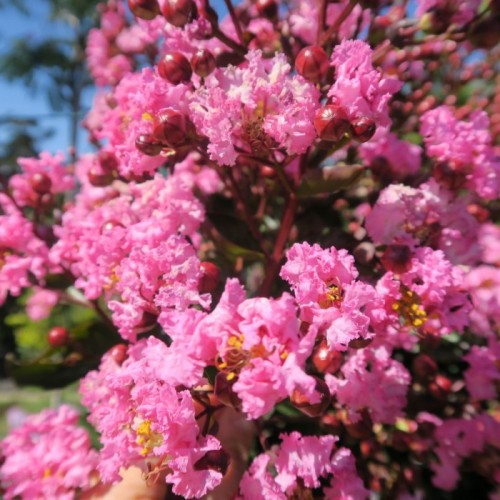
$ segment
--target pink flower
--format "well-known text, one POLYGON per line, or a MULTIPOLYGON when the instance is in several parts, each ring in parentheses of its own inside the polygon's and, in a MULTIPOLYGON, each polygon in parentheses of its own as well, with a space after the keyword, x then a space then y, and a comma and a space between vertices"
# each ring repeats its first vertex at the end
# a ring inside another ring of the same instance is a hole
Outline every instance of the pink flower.
POLYGON ((333 247, 325 250, 315 244, 302 243, 293 245, 287 253, 287 261, 282 268, 280 276, 289 282, 299 304, 301 319, 316 326, 326 337, 331 348, 338 350, 346 350, 350 341, 359 338, 371 338, 373 335, 369 328, 371 311, 377 307, 378 299, 374 289, 369 285, 356 281, 358 273, 354 266, 354 258, 345 250, 338 250, 333 247))
POLYGON ((417 188, 399 184, 392 184, 383 190, 372 210, 366 218, 365 226, 369 235, 376 244, 385 245, 429 246, 443 251, 448 259, 455 264, 474 264, 480 259, 480 249, 477 244, 479 225, 477 221, 467 210, 467 198, 454 196, 449 190, 438 185, 433 179, 417 188))
POLYGON ((332 470, 331 457, 334 445, 338 438, 331 435, 319 436, 303 436, 297 432, 293 432, 290 434, 281 434, 280 439, 282 440, 280 448, 276 455, 275 464, 277 472, 275 480, 284 492, 288 493, 293 491, 297 485, 297 478, 301 478, 304 485, 309 488, 316 488, 320 486, 319 478, 327 476, 332 470))
POLYGON ((500 268, 491 266, 480 266, 470 270, 465 276, 464 281, 464 286, 468 293, 470 294, 473 306, 470 316, 471 326, 475 334, 486 337, 496 337, 500 324, 500 268))
POLYGON ((148 460, 148 476, 152 479, 166 471, 165 482, 173 484, 173 492, 188 498, 200 498, 221 482, 223 474, 209 467, 195 466, 208 452, 221 450, 221 445, 215 437, 202 435, 197 424, 194 404, 189 390, 177 391, 172 383, 177 375, 172 373, 172 378, 159 378, 160 356, 169 350, 166 346, 160 347, 161 342, 152 338, 147 341, 140 341, 128 350, 128 358, 119 366, 110 355, 105 356, 98 371, 90 372, 81 382, 82 401, 90 410, 89 420, 101 434, 100 439, 103 447, 100 451, 99 470, 104 481, 115 482, 120 480, 119 469, 133 465, 145 467, 144 459, 148 460))
POLYGON ((445 173, 442 181, 456 182, 453 178, 464 179, 465 186, 483 198, 490 200, 498 197, 500 190, 500 161, 496 156, 491 143, 491 137, 489 131, 489 120, 487 114, 482 111, 477 111, 471 114, 468 122, 459 120, 455 117, 453 108, 446 106, 441 106, 423 114, 421 118, 421 133, 423 137, 428 155, 445 164, 445 173))
POLYGON ((335 443, 338 438, 332 435, 318 436, 304 436, 295 431, 289 434, 280 434, 281 444, 266 454, 258 455, 254 460, 240 482, 240 491, 244 500, 252 500, 258 498, 281 500, 302 495, 309 496, 313 491, 323 498, 346 499, 361 499, 367 497, 367 492, 357 474, 353 456, 348 449, 341 448, 333 455, 335 443), (324 482, 319 479, 330 479, 333 476, 330 488, 324 488, 323 492, 318 491, 324 482))
POLYGON ((449 0, 418 0, 415 14, 417 18, 421 18, 424 14, 436 11, 437 15, 442 12, 441 17, 446 13, 451 14, 450 19, 446 20, 448 24, 453 23, 459 25, 463 25, 470 21, 475 15, 477 10, 481 3, 481 0, 467 0, 456 3, 452 2, 449 0))
POLYGON ((401 140, 394 134, 390 132, 387 128, 379 127, 373 137, 370 141, 360 145, 359 150, 360 156, 364 163, 376 173, 384 179, 388 177, 394 180, 401 180, 418 172, 421 165, 421 160, 422 148, 407 141, 401 140))
POLYGON ((332 500, 358 500, 365 499, 369 496, 369 492, 364 486, 363 482, 358 475, 355 462, 355 458, 350 450, 346 448, 340 448, 334 455, 332 459, 332 469, 333 477, 330 484, 330 488, 325 488, 325 498, 332 500))
POLYGON ((60 296, 59 292, 36 287, 33 288, 33 293, 29 298, 26 305, 26 311, 31 320, 35 321, 39 321, 49 317, 53 309, 59 301, 60 296))
POLYGON ((60 153, 54 156, 47 152, 41 152, 38 158, 19 158, 18 161, 23 173, 14 175, 9 180, 9 186, 12 190, 13 197, 18 205, 22 207, 27 206, 36 206, 40 201, 40 197, 45 194, 50 194, 54 195, 64 193, 74 188, 74 179, 70 170, 64 166, 64 155, 60 153), (41 176, 44 178, 42 182, 35 182, 41 176), (38 192, 36 189, 38 183, 38 192))
POLYGON ((270 60, 263 59, 260 51, 250 51, 247 55, 248 64, 241 67, 231 67, 214 71, 200 88, 193 94, 190 107, 192 118, 199 132, 207 136, 210 142, 208 149, 211 159, 223 165, 234 165, 237 157, 235 147, 242 148, 249 153, 257 151, 266 156, 270 149, 283 148, 290 154, 299 154, 304 152, 316 136, 313 124, 314 114, 319 105, 319 93, 312 84, 306 81, 299 75, 291 76, 291 69, 285 57, 281 53, 270 60))
MULTIPOLYGON (((307 44, 312 44, 316 43, 316 36, 318 29, 319 4, 312 0, 293 0, 288 18, 292 34, 299 38, 307 44)), ((351 38, 356 30, 358 22, 362 22, 362 26, 369 20, 369 10, 364 10, 357 4, 340 27, 338 35, 339 39, 351 38)), ((345 8, 347 4, 347 0, 343 0, 336 3, 331 3, 327 5, 326 22, 327 27, 333 24, 340 14, 345 8)))
POLYGON ((402 415, 402 411, 406 403, 406 395, 411 379, 410 374, 402 364, 391 358, 387 348, 381 347, 376 349, 365 348, 353 352, 341 368, 342 378, 337 377, 327 374, 325 378, 331 392, 343 406, 347 409, 350 420, 356 423, 360 418, 359 412, 367 408, 374 423, 394 423, 397 417, 402 415))
POLYGON ((487 414, 481 414, 469 419, 453 419, 443 420, 442 425, 437 428, 434 435, 437 446, 434 451, 439 461, 431 463, 431 468, 435 474, 431 481, 436 487, 449 491, 455 489, 460 477, 459 467, 464 459, 475 453, 480 452, 488 445, 500 450, 500 423, 487 414))
POLYGON ((373 119, 377 126, 389 126, 391 122, 388 115, 388 103, 391 97, 401 88, 402 84, 396 78, 385 76, 381 71, 374 68, 372 64, 372 50, 368 44, 360 40, 343 40, 333 51, 331 62, 335 69, 335 81, 327 94, 333 103, 345 108, 350 119, 365 117, 373 119))
POLYGON ((385 340, 385 332, 389 332, 393 328, 400 332, 413 333, 441 336, 456 331, 461 332, 469 322, 470 303, 463 289, 463 272, 445 259, 443 252, 424 247, 416 249, 410 262, 408 271, 398 274, 389 271, 377 282, 377 291, 384 297, 386 314, 385 320, 376 328, 385 340))
POLYGON ((0 484, 7 500, 17 498, 56 498, 64 500, 72 500, 79 489, 85 490, 92 486, 92 475, 97 465, 97 453, 90 449, 90 441, 87 431, 77 425, 79 414, 69 406, 63 405, 58 410, 50 409, 29 417, 18 427, 12 431, 1 443, 3 461, 0 467, 0 484))
POLYGON ((474 401, 489 400, 495 400, 497 397, 497 385, 500 378, 500 371, 497 369, 500 364, 500 342, 495 338, 491 337, 489 340, 489 345, 484 347, 474 346, 471 349, 463 359, 469 364, 469 368, 465 371, 464 376, 467 389, 474 401))

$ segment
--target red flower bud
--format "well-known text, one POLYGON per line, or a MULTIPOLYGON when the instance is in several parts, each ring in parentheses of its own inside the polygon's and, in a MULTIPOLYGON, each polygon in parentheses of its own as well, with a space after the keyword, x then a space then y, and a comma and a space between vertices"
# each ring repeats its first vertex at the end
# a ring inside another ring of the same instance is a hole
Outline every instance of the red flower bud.
POLYGON ((126 360, 128 356, 127 351, 127 345, 123 344, 118 344, 114 346, 108 351, 109 356, 119 365, 122 365, 125 360, 126 360))
POLYGON ((162 56, 158 64, 158 71, 160 76, 176 86, 178 83, 189 81, 192 75, 191 65, 185 56, 178 52, 168 52, 162 56))
POLYGON ((216 65, 215 57, 213 55, 209 50, 203 49, 198 49, 192 57, 191 60, 191 65, 193 70, 196 74, 201 77, 205 77, 209 75, 215 69, 216 65))
POLYGON ((185 115, 171 108, 167 108, 160 111, 158 115, 155 118, 156 124, 153 134, 154 139, 162 143, 174 148, 186 141, 187 129, 187 119, 185 115))
POLYGON ((337 105, 327 105, 317 111, 314 121, 314 125, 319 137, 323 140, 336 142, 340 141, 349 130, 350 124, 345 110, 337 105))
POLYGON ((162 143, 155 138, 152 134, 142 134, 137 137, 135 143, 137 149, 142 153, 148 156, 156 156, 162 151, 163 147, 162 143))
POLYGON ((129 8, 134 15, 139 18, 147 20, 151 20, 157 16, 160 13, 160 9, 157 0, 128 0, 128 4, 129 8))
POLYGON ((119 163, 117 158, 115 154, 110 151, 106 151, 100 150, 97 156, 100 165, 103 172, 108 173, 116 172, 118 168, 119 163))
POLYGON ((373 119, 366 117, 360 117, 355 119, 351 123, 351 133, 354 139, 358 140, 360 142, 367 142, 372 138, 375 133, 376 129, 376 125, 373 119))
POLYGON ((43 173, 36 173, 31 176, 30 180, 30 184, 33 190, 38 194, 42 195, 50 192, 52 186, 52 182, 49 176, 43 173))
POLYGON ((55 347, 59 347, 63 346, 67 344, 69 340, 69 334, 66 328, 60 326, 56 326, 49 331, 47 336, 47 340, 50 346, 55 347))
POLYGON ((325 51, 320 46, 309 46, 300 51, 295 61, 295 67, 298 73, 308 80, 317 83, 324 79, 329 68, 329 58, 325 51))
POLYGON ((200 266, 201 270, 201 275, 199 281, 198 286, 200 293, 213 293, 216 289, 219 283, 220 279, 220 269, 214 264, 210 262, 201 262, 200 266))
POLYGON ((312 362, 314 366, 319 373, 328 373, 332 374, 338 371, 343 362, 343 354, 337 351, 332 351, 328 346, 326 339, 323 338, 319 344, 314 349, 312 357, 312 362))
POLYGON ((312 404, 306 396, 297 389, 293 390, 290 400, 294 406, 307 416, 312 417, 316 417, 323 414, 331 401, 331 395, 326 382, 320 379, 316 379, 316 383, 315 390, 319 393, 320 401, 312 404))
POLYGON ((413 371, 416 377, 422 380, 432 380, 435 376, 437 372, 438 367, 435 361, 429 356, 425 354, 419 354, 413 361, 412 365, 413 371))
POLYGON ((191 0, 165 0, 161 8, 161 12, 167 21, 174 26, 178 27, 182 27, 191 22, 196 13, 195 3, 191 0))
POLYGON ((387 247, 386 249, 381 257, 381 261, 387 271, 391 271, 397 274, 401 274, 407 272, 411 266, 411 260, 412 254, 411 250, 408 246, 395 244, 387 247))
POLYGON ((97 187, 104 187, 110 185, 116 177, 111 173, 104 173, 100 171, 97 167, 91 167, 87 173, 88 179, 91 185, 97 187))
POLYGON ((278 11, 278 7, 277 3, 273 0, 256 0, 255 5, 258 12, 260 16, 266 17, 272 19, 276 18, 278 11))

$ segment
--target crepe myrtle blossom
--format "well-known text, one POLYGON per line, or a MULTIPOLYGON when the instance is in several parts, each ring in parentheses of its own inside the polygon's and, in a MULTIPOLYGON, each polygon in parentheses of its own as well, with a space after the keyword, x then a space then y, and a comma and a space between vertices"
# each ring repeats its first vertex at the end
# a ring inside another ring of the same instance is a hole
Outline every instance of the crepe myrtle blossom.
POLYGON ((158 356, 162 352, 159 341, 148 339, 129 347, 126 359, 119 365, 110 353, 104 356, 99 370, 90 372, 81 382, 82 403, 90 410, 89 419, 100 434, 100 440, 103 446, 99 453, 98 469, 104 482, 120 482, 120 468, 134 465, 142 468, 148 480, 154 482, 164 475, 166 483, 173 484, 173 492, 186 498, 199 498, 219 484, 223 476, 222 472, 205 467, 201 461, 207 454, 222 449, 219 440, 212 435, 203 436, 197 423, 195 406, 189 390, 177 390, 168 376, 159 379, 157 367, 158 356))
POLYGON ((473 307, 470 313, 470 318, 471 328, 477 336, 492 338, 496 337, 500 328, 500 267, 482 265, 471 269, 466 274, 464 280, 464 288, 470 295, 473 307))
POLYGON ((366 42, 359 40, 344 40, 334 48, 330 62, 335 69, 335 80, 328 93, 331 103, 343 107, 351 121, 357 118, 363 117, 372 119, 379 126, 387 127, 391 123, 388 103, 392 96, 401 88, 402 84, 397 78, 383 74, 381 70, 374 68, 372 62, 373 51, 366 42))
POLYGON ((96 481, 97 451, 90 449, 90 439, 86 430, 78 426, 79 413, 65 404, 57 409, 49 409, 28 417, 4 439, 0 443, 1 447, 0 486, 6 500, 18 498, 55 498, 63 500, 72 500, 78 492, 91 488, 96 481))
POLYGON ((360 420, 362 410, 367 409, 374 423, 394 423, 397 417, 401 416, 406 403, 406 396, 411 379, 409 372, 402 364, 392 358, 388 349, 384 347, 373 348, 368 347, 352 352, 342 367, 340 376, 325 375, 325 380, 332 394, 347 411, 350 421, 355 422, 360 420))
MULTIPOLYGON (((488 447, 496 454, 500 448, 500 422, 490 415, 484 413, 468 418, 454 418, 445 420, 435 429, 434 436, 436 446, 433 451, 438 459, 430 464, 434 474, 432 481, 436 487, 448 491, 455 489, 460 479, 460 467, 464 459, 473 456, 475 461, 482 458, 476 454, 483 452, 488 447)), ((498 474, 491 478, 495 483, 499 483, 498 474)))
POLYGON ((358 272, 354 265, 354 259, 346 250, 333 248, 323 249, 318 245, 305 242, 293 245, 287 253, 287 261, 282 267, 280 275, 290 284, 299 306, 301 320, 314 325, 324 334, 331 349, 343 351, 347 349, 350 342, 356 339, 369 339, 373 337, 373 332, 370 327, 370 318, 381 304, 374 288, 367 284, 357 280, 358 272))
POLYGON ((500 379, 500 371, 497 369, 500 364, 500 343, 497 338, 489 337, 487 346, 472 346, 469 352, 464 356, 464 360, 468 363, 469 367, 464 373, 464 377, 467 389, 474 401, 484 401, 497 399, 498 393, 498 386, 500 379))
POLYGON ((0 208, 4 208, 5 215, 0 215, 0 304, 3 304, 9 293, 13 296, 19 296, 24 288, 31 287, 33 278, 42 283, 47 272, 56 270, 60 267, 51 264, 48 257, 49 249, 46 243, 35 234, 33 223, 22 215, 8 200, 0 197, 0 208))
POLYGON ((197 364, 200 359, 205 366, 214 364, 218 371, 241 401, 241 409, 253 420, 271 411, 276 404, 292 394, 297 389, 312 403, 317 403, 321 396, 316 392, 316 380, 305 372, 305 364, 313 349, 317 330, 311 329, 305 336, 300 330, 300 322, 297 316, 297 306, 292 296, 286 293, 277 299, 263 298, 245 299, 245 292, 236 279, 227 280, 225 290, 218 304, 210 314, 190 309, 183 311, 168 311, 160 321, 165 331, 173 339, 172 348, 182 346, 189 363, 197 364))
POLYGON ((189 185, 174 176, 167 178, 157 175, 151 180, 140 184, 130 183, 118 183, 113 193, 108 193, 106 201, 101 201, 94 203, 77 203, 64 213, 61 225, 54 229, 59 241, 51 248, 51 259, 64 264, 77 279, 75 285, 82 290, 88 299, 95 299, 104 293, 112 294, 119 279, 117 272, 121 262, 135 249, 135 255, 140 258, 142 246, 153 250, 171 236, 179 234, 193 238, 204 216, 202 204, 194 197, 189 185))
POLYGON ((304 436, 295 431, 289 434, 280 434, 281 444, 267 454, 261 454, 256 457, 243 477, 240 484, 240 491, 243 499, 266 498, 279 500, 289 498, 295 495, 312 495, 312 490, 321 487, 320 478, 332 478, 330 487, 323 491, 328 494, 325 498, 349 498, 344 495, 356 494, 359 499, 366 498, 367 493, 357 473, 353 457, 350 451, 344 448, 335 451, 335 443, 338 438, 332 435, 320 436, 304 436))
POLYGON ((19 158, 18 163, 21 168, 21 173, 13 175, 9 180, 9 186, 12 191, 12 195, 18 206, 23 207, 28 206, 33 207, 37 207, 41 205, 48 206, 54 195, 66 193, 74 188, 74 178, 70 169, 64 165, 64 155, 61 153, 54 155, 47 152, 41 152, 38 158, 19 158))
POLYGON ((489 117, 484 111, 476 111, 471 114, 468 121, 456 119, 453 107, 447 106, 440 106, 425 113, 421 116, 421 124, 420 131, 423 137, 427 154, 438 162, 434 168, 434 176, 442 183, 460 188, 465 187, 476 193, 480 197, 488 200, 492 200, 498 197, 500 192, 500 161, 492 145, 492 140, 489 130, 489 117))
POLYGON ((205 84, 193 93, 190 106, 191 117, 199 133, 204 135, 209 139, 208 152, 211 159, 222 165, 235 165, 238 147, 246 152, 267 156, 270 150, 283 148, 289 154, 299 154, 304 152, 316 137, 313 122, 315 112, 319 105, 319 93, 312 83, 308 82, 299 75, 292 75, 290 65, 283 54, 279 54, 271 59, 264 59, 260 50, 251 50, 246 57, 248 62, 242 66, 217 69, 205 79, 205 84))
POLYGON ((413 249, 417 246, 429 246, 443 251, 447 258, 454 264, 477 264, 481 257, 480 247, 476 244, 480 227, 479 223, 468 211, 467 207, 469 199, 465 197, 456 197, 452 192, 432 179, 416 188, 401 184, 393 184, 382 190, 377 201, 366 218, 365 227, 371 239, 378 245, 405 245, 413 249))
POLYGON ((449 262, 440 250, 435 251, 427 247, 416 249, 408 264, 407 271, 399 273, 389 271, 379 280, 376 286, 377 291, 383 298, 385 305, 386 317, 375 329, 382 337, 391 327, 398 331, 416 335, 420 337, 427 335, 438 336, 449 334, 453 331, 462 332, 469 322, 469 316, 471 305, 463 286, 464 280, 463 271, 449 262))

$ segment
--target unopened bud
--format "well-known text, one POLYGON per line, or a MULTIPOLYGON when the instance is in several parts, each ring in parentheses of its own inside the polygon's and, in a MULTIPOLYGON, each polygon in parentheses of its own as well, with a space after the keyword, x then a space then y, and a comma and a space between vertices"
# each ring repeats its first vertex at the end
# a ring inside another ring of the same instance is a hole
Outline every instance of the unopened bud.
POLYGON ((190 80, 192 75, 192 71, 190 63, 184 55, 178 52, 168 52, 162 56, 158 64, 158 71, 160 76, 175 85, 176 85, 182 82, 186 82, 190 80))
POLYGON ((272 19, 276 18, 278 11, 278 6, 275 0, 256 0, 255 4, 257 11, 260 14, 258 15, 272 19))
POLYGON ((160 111, 156 118, 156 126, 153 133, 153 137, 160 142, 174 148, 186 141, 187 125, 187 119, 185 115, 171 108, 167 108, 160 111))
POLYGON ((103 172, 107 173, 116 172, 119 166, 119 162, 115 154, 110 151, 100 150, 97 156, 98 161, 103 172))
POLYGON ((69 334, 66 328, 60 326, 56 326, 49 331, 47 335, 47 340, 50 346, 55 347, 59 347, 63 346, 67 344, 69 340, 69 334))
POLYGON ((326 408, 328 407, 331 401, 331 396, 327 383, 317 377, 315 389, 319 396, 320 400, 316 403, 311 403, 307 397, 300 390, 296 389, 292 392, 290 399, 293 405, 303 413, 310 417, 316 417, 325 413, 326 408))
POLYGON ((193 0, 165 0, 161 8, 161 12, 167 21, 174 26, 178 27, 182 27, 191 22, 196 13, 196 8, 193 0))
POLYGON ((160 9, 157 0, 128 0, 128 4, 129 8, 134 15, 139 18, 147 20, 151 20, 157 16, 160 13, 160 9))
POLYGON ((314 123, 315 128, 318 135, 322 140, 336 142, 340 141, 349 130, 350 124, 346 113, 344 109, 337 105, 327 105, 317 111, 315 116, 314 123))
POLYGON ((135 143, 137 149, 142 153, 148 156, 154 156, 158 155, 162 151, 163 147, 162 143, 155 138, 152 134, 142 134, 137 137, 135 143))
POLYGON ((194 73, 201 77, 206 77, 213 72, 216 66, 215 58, 209 50, 205 49, 198 49, 192 57, 191 60, 191 65, 193 69, 194 73))
POLYGON ((410 269, 411 265, 412 251, 407 245, 388 245, 380 259, 386 270, 393 272, 396 274, 402 274, 406 272, 410 269))
POLYGON ((109 356, 119 365, 122 365, 125 360, 126 360, 128 356, 127 351, 127 345, 123 344, 118 344, 114 346, 108 351, 109 356))
POLYGON ((199 279, 198 288, 201 293, 212 293, 216 290, 220 280, 220 271, 219 267, 214 264, 207 261, 200 264, 201 275, 199 279))
POLYGON ((317 83, 324 79, 329 68, 329 58, 325 51, 320 46, 309 46, 301 50, 297 56, 295 62, 295 67, 298 73, 311 82, 317 83))
POLYGON ((342 353, 330 349, 326 340, 323 338, 319 344, 315 348, 312 357, 312 362, 314 366, 319 373, 329 373, 331 374, 336 373, 343 363, 343 357, 342 353))
POLYGON ((432 380, 435 376, 437 372, 438 367, 435 361, 429 356, 425 354, 419 354, 413 361, 412 365, 413 371, 416 377, 421 380, 432 380))
POLYGON ((30 179, 30 184, 33 190, 38 194, 42 195, 50 192, 52 186, 52 182, 50 178, 47 174, 41 173, 34 173, 30 179))
POLYGON ((376 125, 373 119, 366 117, 361 117, 354 119, 351 123, 351 134, 353 138, 360 142, 367 142, 372 138, 375 133, 376 129, 376 125))

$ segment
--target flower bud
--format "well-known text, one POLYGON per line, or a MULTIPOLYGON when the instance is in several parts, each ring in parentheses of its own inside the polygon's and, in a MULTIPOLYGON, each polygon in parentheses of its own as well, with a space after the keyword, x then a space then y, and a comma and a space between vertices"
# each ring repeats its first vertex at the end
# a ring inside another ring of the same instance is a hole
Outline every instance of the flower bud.
POLYGON ((118 160, 115 154, 110 151, 100 150, 97 156, 98 161, 103 172, 108 173, 116 172, 118 168, 119 164, 118 160))
POLYGON ((452 381, 448 377, 441 375, 437 375, 433 381, 429 383, 428 388, 429 392, 434 398, 442 401, 446 400, 448 396, 452 389, 452 381))
POLYGON ((220 280, 220 271, 219 267, 214 264, 210 262, 206 261, 207 262, 201 262, 200 266, 201 274, 198 284, 198 288, 200 293, 212 293, 216 290, 220 280))
POLYGON ((200 459, 193 465, 194 470, 213 470, 222 474, 225 475, 227 471, 229 465, 230 459, 229 455, 223 448, 218 450, 210 450, 200 459))
POLYGON ((438 367, 435 361, 429 356, 425 354, 419 354, 413 361, 412 366, 415 376, 421 380, 432 380, 435 376, 437 372, 438 367))
POLYGON ((208 50, 204 49, 198 49, 192 57, 191 60, 191 65, 194 73, 203 78, 207 76, 212 73, 216 66, 215 58, 212 53, 208 50))
POLYGON ((332 374, 338 371, 343 362, 343 356, 341 352, 329 350, 330 349, 325 338, 323 338, 319 344, 315 348, 312 355, 312 362, 314 366, 319 373, 328 373, 332 374))
POLYGON ((127 345, 125 344, 118 344, 114 346, 108 351, 109 356, 119 365, 122 365, 125 360, 126 360, 128 356, 127 351, 127 345))
POLYGON ((60 326, 56 326, 49 331, 47 335, 47 340, 50 346, 55 347, 61 347, 67 344, 69 340, 69 334, 66 328, 60 326))
POLYGON ((366 117, 361 117, 354 119, 351 123, 351 134, 353 138, 360 142, 367 142, 372 138, 375 133, 376 129, 376 125, 373 119, 366 117))
POLYGON ((162 151, 163 147, 162 143, 155 138, 152 134, 140 134, 136 139, 135 144, 137 149, 142 153, 148 156, 154 156, 158 155, 162 151))
POLYGON ((167 21, 174 26, 179 27, 183 27, 191 21, 196 13, 196 8, 193 0, 165 0, 161 8, 161 12, 167 21))
POLYGON ((380 259, 386 270, 399 274, 405 273, 410 269, 412 254, 411 249, 407 246, 394 244, 387 247, 380 259))
POLYGON ((256 0, 255 4, 257 11, 260 14, 258 15, 272 19, 276 18, 278 13, 278 6, 275 0, 256 0))
POLYGON ((310 417, 316 417, 323 414, 331 401, 331 396, 327 383, 317 377, 315 389, 320 398, 319 402, 312 404, 309 400, 299 389, 295 389, 290 397, 290 400, 293 405, 303 413, 310 417))
POLYGON ((350 124, 346 113, 344 109, 337 105, 327 105, 317 111, 315 116, 314 123, 315 128, 318 135, 322 140, 336 142, 340 141, 349 130, 350 124))
POLYGON ((88 179, 91 185, 95 187, 104 187, 110 185, 116 177, 111 173, 104 173, 96 167, 92 167, 88 170, 87 175, 88 179))
POLYGON ((309 46, 301 50, 297 56, 295 62, 295 67, 298 73, 311 82, 317 83, 324 79, 329 68, 329 58, 325 51, 320 46, 309 46))
POLYGON ((154 139, 173 148, 185 142, 187 134, 187 120, 185 115, 171 108, 167 108, 160 111, 156 118, 155 116, 157 125, 155 126, 153 134, 154 139))
POLYGON ((178 83, 189 81, 192 75, 192 71, 190 63, 184 55, 178 52, 168 52, 163 55, 158 64, 158 72, 160 76, 176 86, 178 83))
POLYGON ((160 13, 160 9, 157 0, 128 0, 128 4, 129 8, 134 15, 142 19, 149 20, 153 19, 160 13))
POLYGON ((52 182, 49 176, 43 173, 36 173, 31 176, 30 180, 30 184, 33 190, 38 194, 42 195, 50 192, 52 186, 52 182))

